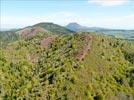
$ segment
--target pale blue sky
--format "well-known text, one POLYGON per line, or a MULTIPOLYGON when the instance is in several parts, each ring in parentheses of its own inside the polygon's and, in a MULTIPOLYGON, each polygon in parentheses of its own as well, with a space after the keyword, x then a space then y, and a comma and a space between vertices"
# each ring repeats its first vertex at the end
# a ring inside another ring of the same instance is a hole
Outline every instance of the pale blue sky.
POLYGON ((113 28, 130 29, 134 29, 134 1, 130 0, 1 0, 1 15, 0 20, 1 28, 17 28, 24 27, 28 25, 32 25, 41 22, 53 22, 61 25, 65 25, 69 23, 70 22, 77 22, 83 25, 89 26, 92 27, 96 26, 100 27, 113 28))

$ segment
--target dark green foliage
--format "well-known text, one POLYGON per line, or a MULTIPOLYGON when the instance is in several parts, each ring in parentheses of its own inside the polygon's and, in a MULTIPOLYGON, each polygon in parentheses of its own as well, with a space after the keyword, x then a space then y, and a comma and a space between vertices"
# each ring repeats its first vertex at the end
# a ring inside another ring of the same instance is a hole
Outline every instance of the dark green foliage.
POLYGON ((133 64, 134 64, 134 53, 129 53, 125 52, 124 55, 126 60, 127 60, 133 64))
POLYGON ((91 48, 87 53, 83 61, 77 61, 75 57, 77 53, 83 46, 86 42, 84 37, 89 35, 86 33, 82 33, 63 35, 57 35, 57 38, 45 48, 40 44, 41 40, 51 34, 46 34, 40 33, 38 35, 21 40, 8 44, 5 48, 1 49, 0 54, 0 98, 10 100, 15 99, 34 100, 32 99, 41 100, 101 100, 115 100, 121 98, 129 98, 130 100, 134 98, 134 71, 133 67, 134 65, 133 61, 134 47, 134 42, 124 40, 116 39, 112 37, 108 37, 101 35, 91 34, 93 39, 93 43, 92 43, 91 48))

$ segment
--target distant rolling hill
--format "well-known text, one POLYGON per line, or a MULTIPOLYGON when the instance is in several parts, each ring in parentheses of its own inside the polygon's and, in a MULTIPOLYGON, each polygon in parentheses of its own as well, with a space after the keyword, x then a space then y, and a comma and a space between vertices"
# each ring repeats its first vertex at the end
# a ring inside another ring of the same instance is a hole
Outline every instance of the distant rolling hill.
POLYGON ((97 27, 91 27, 83 26, 77 23, 73 22, 74 23, 70 23, 64 27, 67 27, 65 28, 72 30, 72 31, 83 32, 94 32, 104 30, 108 30, 108 29, 97 27))
POLYGON ((6 31, 2 31, 1 29, 0 34, 0 40, 1 44, 0 47, 6 46, 9 43, 16 41, 20 39, 20 37, 25 37, 23 38, 28 37, 29 39, 29 35, 31 37, 37 35, 38 33, 57 34, 66 34, 80 32, 94 32, 99 34, 102 33, 100 34, 110 35, 114 37, 119 38, 125 39, 134 40, 134 30, 130 30, 116 29, 110 29, 98 27, 91 27, 83 26, 77 23, 73 22, 74 23, 69 23, 68 25, 64 26, 60 26, 60 25, 49 22, 41 22, 43 23, 39 23, 31 26, 28 26, 24 28, 17 29, 13 29, 6 31))
POLYGON ((134 30, 121 30, 113 29, 109 29, 98 27, 89 27, 80 25, 77 23, 70 23, 66 26, 61 26, 53 23, 47 22, 41 22, 43 23, 39 23, 31 26, 28 26, 24 28, 18 29, 14 29, 6 31, 2 31, 1 29, 0 34, 0 40, 1 44, 0 47, 1 47, 11 42, 18 40, 18 36, 25 37, 33 36, 39 33, 58 34, 66 34, 78 32, 90 32, 103 33, 107 35, 111 35, 118 38, 129 39, 134 40, 134 30))
POLYGON ((72 31, 68 29, 65 27, 52 23, 45 22, 43 23, 39 23, 32 26, 28 26, 24 28, 18 29, 12 29, 7 31, 5 30, 2 31, 1 29, 0 34, 0 40, 1 44, 0 47, 6 46, 8 43, 13 42, 23 37, 24 38, 34 36, 38 34, 39 33, 55 34, 66 34, 74 32, 75 31, 72 31))
POLYGON ((134 39, 134 30, 130 30, 118 29, 110 29, 98 27, 89 27, 80 25, 77 23, 69 23, 66 27, 65 25, 66 28, 72 30, 72 31, 81 32, 92 32, 103 33, 108 35, 112 35, 118 38, 133 39, 134 39))
POLYGON ((32 26, 35 27, 41 27, 51 32, 64 34, 74 32, 70 30, 65 27, 52 23, 39 23, 32 26))
POLYGON ((16 32, 18 34, 22 36, 25 36, 34 35, 38 33, 51 33, 64 34, 71 33, 75 31, 72 31, 62 26, 52 23, 37 23, 39 24, 34 24, 36 25, 26 27, 16 32))

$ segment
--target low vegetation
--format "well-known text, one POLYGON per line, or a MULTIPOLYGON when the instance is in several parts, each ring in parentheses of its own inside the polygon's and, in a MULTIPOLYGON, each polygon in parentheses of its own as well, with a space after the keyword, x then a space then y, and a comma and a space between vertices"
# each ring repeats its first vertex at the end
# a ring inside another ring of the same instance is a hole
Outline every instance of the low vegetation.
POLYGON ((86 33, 64 34, 57 34, 55 39, 53 41, 49 42, 44 47, 41 42, 51 36, 48 34, 41 33, 34 36, 19 40, 8 44, 0 50, 0 98, 7 100, 20 100, 18 99, 31 100, 35 99, 38 100, 117 100, 134 100, 134 42, 125 40, 118 39, 108 36, 100 35, 93 33, 86 33), (87 43, 86 39, 90 39, 87 37, 92 37, 92 42, 90 42, 90 49, 86 51, 83 60, 78 60, 76 56, 81 50, 87 49, 83 47, 88 44, 87 43))
POLYGON ((15 41, 18 40, 18 36, 14 33, 16 32, 9 31, 1 32, 0 30, 0 48, 2 48, 6 46, 7 44, 15 41))

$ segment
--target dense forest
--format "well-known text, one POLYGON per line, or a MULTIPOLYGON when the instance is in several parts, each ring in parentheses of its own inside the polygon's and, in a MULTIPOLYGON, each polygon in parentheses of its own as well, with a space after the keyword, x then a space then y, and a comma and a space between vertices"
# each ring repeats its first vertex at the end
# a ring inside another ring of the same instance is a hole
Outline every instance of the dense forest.
POLYGON ((15 33, 1 32, 0 37, 1 46, 0 55, 0 98, 7 100, 69 100, 134 100, 134 41, 115 38, 111 36, 106 36, 106 35, 87 32, 82 32, 66 34, 57 34, 58 32, 51 34, 52 32, 43 33, 39 33, 35 35, 22 38, 15 33))

